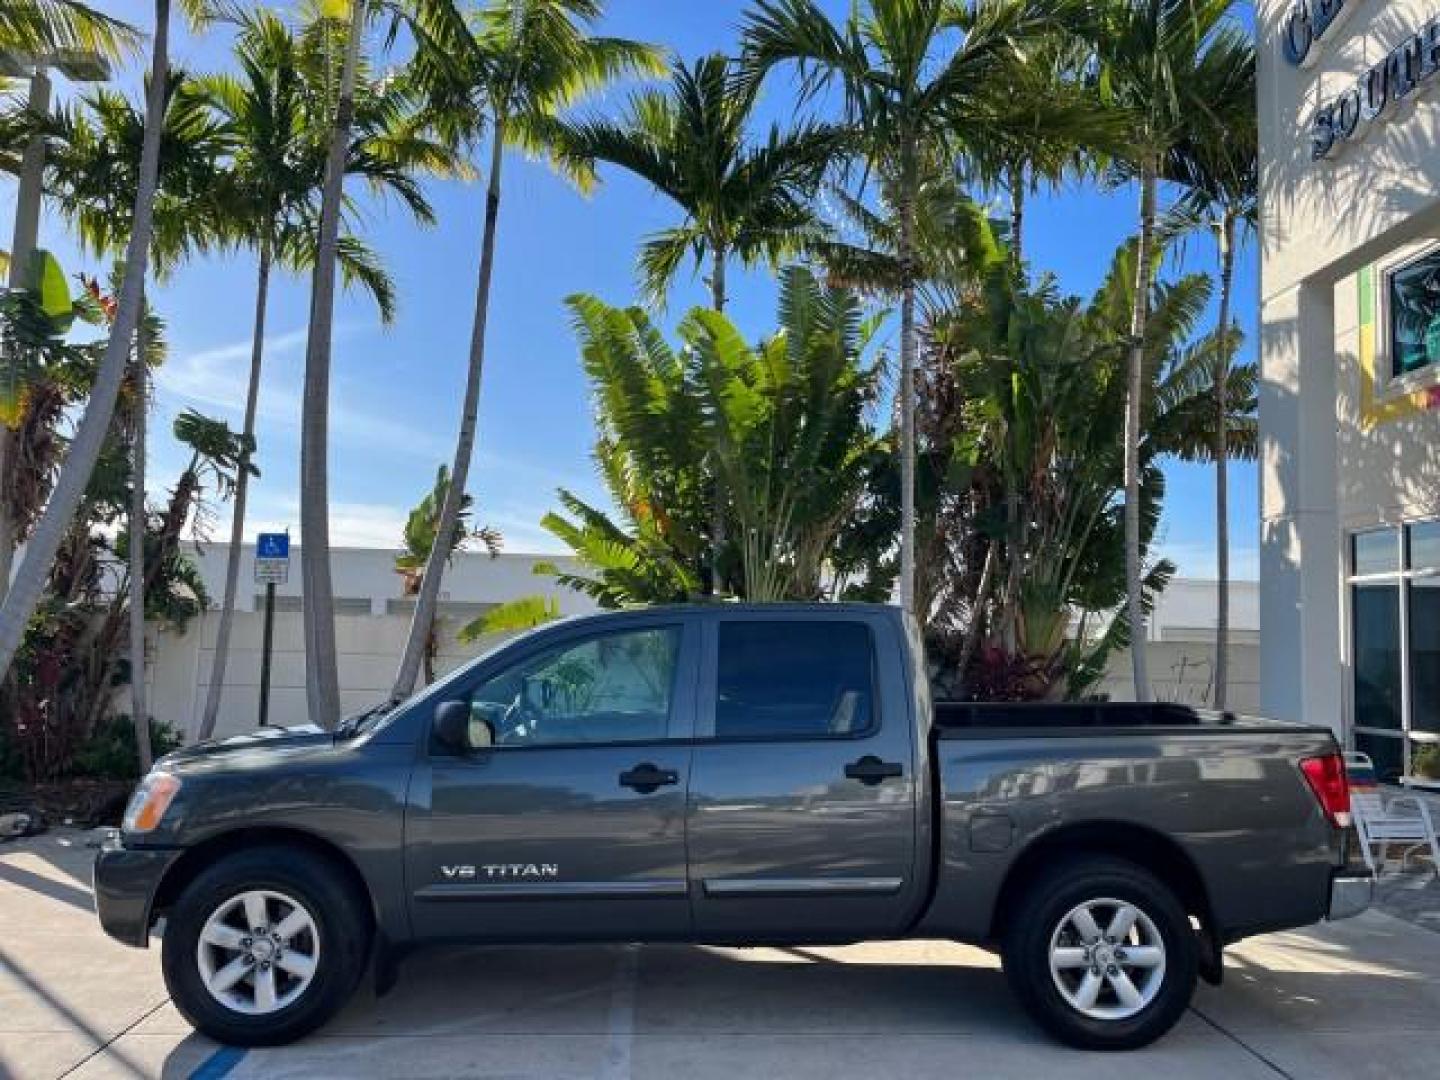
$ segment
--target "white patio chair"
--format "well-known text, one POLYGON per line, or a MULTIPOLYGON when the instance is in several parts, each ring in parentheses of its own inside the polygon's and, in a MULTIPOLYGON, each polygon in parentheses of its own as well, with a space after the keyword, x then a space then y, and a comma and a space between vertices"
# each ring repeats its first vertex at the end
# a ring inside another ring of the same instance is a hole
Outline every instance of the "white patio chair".
POLYGON ((1347 769, 1352 778, 1350 793, 1352 816, 1360 837, 1362 853, 1368 866, 1378 875, 1387 858, 1388 847, 1393 844, 1406 844, 1401 856, 1401 869, 1405 870, 1410 856, 1428 846, 1435 874, 1440 877, 1440 845, 1428 806, 1422 797, 1407 795, 1383 796, 1379 790, 1373 762, 1367 754, 1348 751, 1344 756, 1347 769))

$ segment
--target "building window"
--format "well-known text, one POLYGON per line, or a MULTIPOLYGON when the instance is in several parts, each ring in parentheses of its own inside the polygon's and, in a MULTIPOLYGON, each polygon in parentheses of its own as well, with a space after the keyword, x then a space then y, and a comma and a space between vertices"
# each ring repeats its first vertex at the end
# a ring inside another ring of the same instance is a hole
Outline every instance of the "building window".
POLYGON ((1386 277, 1391 378, 1399 378, 1440 361, 1440 248, 1435 248, 1422 255, 1391 270, 1386 277))
POLYGON ((1399 569, 1400 557, 1398 542, 1398 530, 1392 528, 1368 531, 1354 534, 1352 541, 1353 573, 1358 576, 1392 573, 1399 569))
POLYGON ((1371 756, 1381 777, 1392 780, 1408 773, 1410 757, 1416 743, 1440 736, 1440 521, 1428 521, 1355 533, 1351 536, 1350 583, 1351 645, 1353 688, 1352 726, 1355 748, 1371 756))

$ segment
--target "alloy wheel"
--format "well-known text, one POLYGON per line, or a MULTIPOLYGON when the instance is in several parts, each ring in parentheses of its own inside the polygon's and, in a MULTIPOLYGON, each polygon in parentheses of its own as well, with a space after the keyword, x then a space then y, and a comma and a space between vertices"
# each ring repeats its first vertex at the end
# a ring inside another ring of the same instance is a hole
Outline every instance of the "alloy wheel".
POLYGON ((1049 965, 1054 984, 1067 1004, 1086 1017, 1101 1020, 1122 1020, 1138 1014, 1156 998, 1165 979, 1166 953, 1164 942, 1154 922, 1136 904, 1112 898, 1099 898, 1084 902, 1071 909, 1059 922, 1050 938, 1049 965))
POLYGON ((249 890, 235 895, 222 903, 205 922, 197 946, 197 960, 202 980, 210 994, 226 1008, 247 1015, 266 1015, 283 1009, 298 1000, 314 980, 318 967, 320 946, 318 926, 309 911, 295 898, 270 890, 249 890))

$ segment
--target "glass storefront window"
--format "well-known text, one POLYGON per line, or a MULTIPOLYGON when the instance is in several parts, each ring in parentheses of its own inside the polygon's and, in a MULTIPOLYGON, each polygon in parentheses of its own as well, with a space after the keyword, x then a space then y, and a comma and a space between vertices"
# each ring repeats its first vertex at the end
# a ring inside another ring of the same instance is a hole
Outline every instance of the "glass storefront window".
POLYGON ((1395 730, 1402 728, 1400 627, 1399 618, 1399 587, 1397 583, 1357 584, 1353 589, 1354 695, 1354 726, 1395 730))
POLYGON ((1390 347, 1392 376, 1399 377, 1440 361, 1440 249, 1435 249, 1391 271, 1387 281, 1390 347))
POLYGON ((1374 764, 1377 778, 1386 782, 1395 782, 1404 774, 1402 739, 1358 732, 1354 735, 1355 749, 1369 756, 1374 764))
POLYGON ((1409 568, 1417 570, 1427 569, 1440 570, 1440 520, 1413 524, 1407 527, 1409 535, 1409 568))
POLYGON ((1409 622, 1410 730, 1440 733, 1440 577, 1416 577, 1409 585, 1409 622))
POLYGON ((1440 520, 1409 522, 1401 528, 1385 527, 1351 534, 1351 582, 1352 734, 1356 748, 1372 756, 1382 777, 1403 775, 1409 763, 1406 746, 1419 739, 1440 736, 1440 520))
POLYGON ((1399 532, 1392 527, 1353 534, 1353 572, 1356 576, 1396 572, 1399 568, 1399 532))

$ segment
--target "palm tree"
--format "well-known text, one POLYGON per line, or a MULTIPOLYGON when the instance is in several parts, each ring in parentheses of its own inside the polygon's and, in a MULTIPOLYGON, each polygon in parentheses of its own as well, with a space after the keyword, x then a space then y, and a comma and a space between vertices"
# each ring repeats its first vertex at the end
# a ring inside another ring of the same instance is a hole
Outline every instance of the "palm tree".
MULTIPOLYGON (((79 108, 63 110, 49 125, 54 144, 49 163, 51 195, 75 227, 82 246, 103 257, 118 254, 128 239, 146 124, 145 116, 122 95, 103 89, 83 99, 79 108)), ((186 74, 172 70, 166 79, 150 258, 156 276, 164 276, 189 254, 213 243, 220 203, 214 198, 217 161, 230 149, 225 132, 211 121, 191 91, 186 74)), ((142 281, 140 320, 136 329, 126 411, 129 421, 131 472, 129 531, 132 537, 146 535, 146 423, 149 400, 149 369, 164 352, 156 346, 158 325, 148 307, 142 281)), ((128 547, 132 716, 142 765, 148 769, 150 752, 144 664, 146 552, 143 542, 128 547)))
MULTIPOLYGON (((440 511, 450 484, 449 468, 443 464, 438 467, 434 485, 408 515, 402 534, 402 550, 394 559, 395 570, 402 577, 402 596, 414 597, 419 594, 423 581, 423 575, 435 546, 440 511)), ((499 531, 487 526, 471 528, 470 517, 473 507, 473 499, 467 495, 463 501, 459 527, 452 532, 447 563, 472 540, 478 540, 493 558, 499 555, 503 541, 499 531)), ((424 680, 427 685, 435 680, 434 660, 438 647, 433 623, 428 634, 424 665, 424 680)))
POLYGON ((8 0, 0 9, 0 52, 27 55, 42 55, 74 50, 97 53, 113 60, 137 45, 140 35, 131 25, 97 10, 95 6, 73 0, 8 0))
POLYGON ((804 125, 788 132, 773 125, 764 144, 751 145, 746 131, 758 97, 758 84, 734 79, 728 58, 713 54, 690 65, 674 64, 669 88, 634 93, 619 121, 594 120, 574 126, 570 144, 579 157, 611 163, 630 171, 677 204, 685 215, 682 223, 647 240, 639 258, 643 286, 650 299, 660 307, 681 264, 687 257, 710 263, 709 286, 714 310, 723 312, 726 302, 726 264, 732 256, 749 266, 764 261, 774 267, 800 249, 815 224, 809 202, 838 143, 832 131, 816 125, 804 125))
MULTIPOLYGON (((655 48, 625 39, 595 36, 589 30, 602 14, 601 0, 489 0, 470 20, 462 17, 455 2, 424 2, 416 32, 422 43, 421 62, 435 65, 430 73, 438 95, 446 98, 457 133, 476 138, 480 124, 488 125, 489 158, 479 266, 466 387, 450 483, 440 515, 438 534, 445 537, 456 530, 475 442, 505 150, 509 147, 549 154, 554 165, 583 186, 592 179, 588 165, 565 153, 561 113, 583 97, 629 74, 657 74, 663 70, 663 55, 655 48)), ((429 627, 435 617, 447 546, 437 542, 427 565, 405 649, 391 690, 397 701, 411 692, 419 671, 429 627)))
POLYGON ((901 359, 898 395, 901 472, 900 596, 904 611, 915 611, 915 417, 916 291, 918 272, 915 263, 916 204, 922 179, 937 161, 951 160, 996 137, 1008 80, 1024 40, 1056 29, 1056 5, 1045 0, 982 0, 970 11, 947 0, 870 0, 863 10, 856 4, 842 26, 834 24, 815 0, 761 0, 744 23, 744 70, 755 81, 780 64, 796 65, 806 94, 838 83, 856 155, 892 190, 901 281, 901 359))
POLYGON ((1125 558, 1128 587, 1127 600, 1135 699, 1150 700, 1145 641, 1145 615, 1142 604, 1140 458, 1145 391, 1143 345, 1149 313, 1150 288, 1157 262, 1158 184, 1167 162, 1181 145, 1204 142, 1224 121, 1213 103, 1233 100, 1235 84, 1245 81, 1247 65, 1253 81, 1253 47, 1247 35, 1227 17, 1231 0, 1108 0, 1099 9, 1091 30, 1101 83, 1109 99, 1131 119, 1131 134, 1122 173, 1138 180, 1140 196, 1136 287, 1133 291, 1125 418, 1125 558))
MULTIPOLYGON (((764 146, 749 145, 747 127, 758 97, 759 83, 733 79, 731 60, 713 54, 689 66, 676 62, 668 89, 636 92, 619 122, 595 121, 575 126, 570 142, 579 158, 611 162, 637 175, 675 202, 686 214, 681 225, 665 230, 643 244, 639 261, 644 290, 660 308, 681 263, 689 256, 710 263, 709 283, 714 311, 723 311, 726 303, 726 269, 729 258, 736 255, 747 266, 766 260, 773 268, 815 234, 813 214, 809 201, 838 144, 834 131, 808 124, 786 133, 773 125, 764 146)), ((712 519, 710 592, 722 590, 727 495, 717 476, 712 519)))
MULTIPOLYGON (((29 111, 42 112, 48 109, 49 81, 44 69, 44 59, 71 50, 97 54, 112 60, 129 51, 139 41, 139 33, 132 27, 75 0, 10 0, 0 10, 0 58, 42 58, 31 81, 29 111)), ((0 126, 0 169, 17 172, 25 185, 27 175, 37 179, 45 158, 44 134, 34 125, 35 115, 23 120, 16 113, 0 126)), ((33 247, 38 217, 38 212, 28 215, 17 211, 13 249, 7 256, 0 252, 0 272, 6 272, 10 288, 28 287, 30 267, 29 249, 33 247)), ((0 505, 0 600, 8 589, 13 565, 16 525, 5 506, 0 505)), ((0 476, 11 468, 13 432, 8 425, 0 422, 0 476)), ((6 79, 0 76, 0 91, 6 88, 6 79)))
MULTIPOLYGON (((314 267, 317 203, 324 176, 328 114, 332 103, 323 49, 310 47, 276 16, 263 10, 243 18, 235 48, 237 73, 202 78, 200 90, 233 139, 234 153, 222 182, 227 231, 257 254, 257 281, 250 364, 244 408, 243 436, 253 448, 263 361, 270 280, 275 263, 296 273, 314 267)), ((413 97, 403 78, 379 80, 357 78, 355 112, 345 167, 346 175, 368 181, 372 191, 395 194, 421 224, 433 224, 433 212, 412 176, 416 170, 446 171, 451 165, 449 152, 416 127, 413 97)), ((235 487, 226 574, 209 685, 197 737, 208 738, 217 721, 222 696, 238 586, 250 471, 240 469, 235 487)), ((394 316, 394 286, 371 250, 349 231, 337 243, 338 268, 347 283, 358 283, 374 297, 384 323, 394 316)), ((325 32, 320 25, 306 30, 311 39, 325 32)))
POLYGON ((339 720, 340 704, 335 642, 333 585, 329 557, 328 480, 328 409, 336 278, 346 156, 350 140, 363 37, 369 12, 368 0, 349 0, 348 21, 342 38, 337 95, 332 116, 323 176, 311 294, 302 400, 301 501, 301 566, 307 702, 310 722, 332 728, 339 720))
MULTIPOLYGON (((105 442, 127 366, 133 337, 141 315, 144 285, 152 239, 153 214, 160 155, 161 131, 166 102, 170 11, 170 0, 156 0, 145 126, 121 288, 114 323, 84 415, 72 441, 66 462, 44 515, 33 531, 23 560, 0 608, 0 678, 7 672, 44 587, 48 571, 78 507, 105 442)), ((182 0, 193 19, 204 15, 202 0, 182 0)))
POLYGON ((1092 172, 1098 160, 1122 147, 1127 119, 1120 110, 1106 107, 1086 76, 1084 42, 1071 33, 1055 32, 1026 43, 1025 61, 1008 76, 1006 97, 999 103, 1003 117, 993 138, 968 149, 966 171, 992 189, 1003 189, 1009 201, 1009 227, 1004 238, 1015 267, 1023 266, 1025 207, 1028 196, 1043 188, 1056 188, 1068 178, 1092 172))
POLYGON ((1230 416, 1234 406, 1233 359, 1243 334, 1239 327, 1232 325, 1231 312, 1236 248, 1242 232, 1254 232, 1258 218, 1258 178, 1253 53, 1248 78, 1236 79, 1232 101, 1215 103, 1226 115, 1226 121, 1204 144, 1181 147, 1172 160, 1172 178, 1188 187, 1182 208, 1184 218, 1206 225, 1215 236, 1220 266, 1220 296, 1210 377, 1213 389, 1209 455, 1215 467, 1217 594, 1216 648, 1212 704, 1219 710, 1226 707, 1228 668, 1229 600, 1228 461, 1233 454, 1230 416))

